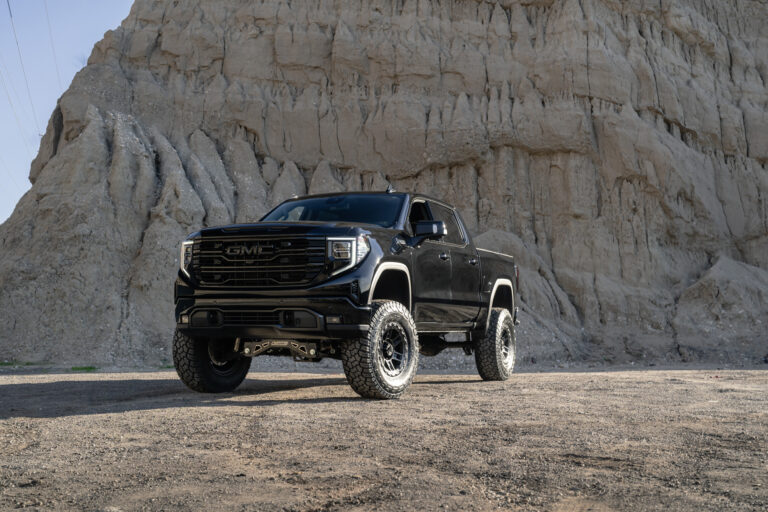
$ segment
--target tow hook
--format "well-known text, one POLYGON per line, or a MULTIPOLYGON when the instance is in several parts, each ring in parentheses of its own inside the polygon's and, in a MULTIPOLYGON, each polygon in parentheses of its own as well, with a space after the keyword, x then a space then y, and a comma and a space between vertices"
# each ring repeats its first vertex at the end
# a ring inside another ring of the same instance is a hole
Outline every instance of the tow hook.
POLYGON ((514 309, 513 322, 516 326, 520 324, 520 321, 518 315, 519 311, 519 307, 515 307, 514 309))

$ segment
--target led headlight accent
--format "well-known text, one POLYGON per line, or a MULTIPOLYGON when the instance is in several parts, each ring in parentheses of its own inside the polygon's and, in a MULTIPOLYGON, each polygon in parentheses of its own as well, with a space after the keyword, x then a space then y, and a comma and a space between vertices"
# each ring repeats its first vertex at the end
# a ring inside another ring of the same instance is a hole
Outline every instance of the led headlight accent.
POLYGON ((179 261, 180 265, 180 270, 188 277, 190 277, 188 270, 192 260, 193 246, 194 242, 190 240, 182 242, 180 250, 180 257, 179 261))
POLYGON ((331 255, 334 259, 339 260, 350 260, 351 258, 354 242, 355 241, 349 240, 340 240, 336 241, 330 241, 331 249, 331 255))
POLYGON ((365 235, 360 235, 355 238, 328 238, 328 254, 331 265, 331 276, 349 269, 359 264, 367 255, 370 251, 370 245, 368 239, 365 235))

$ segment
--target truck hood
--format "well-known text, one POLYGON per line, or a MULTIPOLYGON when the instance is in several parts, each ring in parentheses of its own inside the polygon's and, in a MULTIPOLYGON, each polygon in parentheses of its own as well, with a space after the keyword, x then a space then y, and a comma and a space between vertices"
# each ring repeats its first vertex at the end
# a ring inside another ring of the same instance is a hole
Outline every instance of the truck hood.
POLYGON ((378 231, 377 227, 351 223, 337 222, 321 222, 303 221, 301 222, 263 222, 248 224, 237 224, 207 228, 190 236, 190 238, 199 236, 203 238, 209 237, 244 236, 324 236, 328 237, 341 236, 353 236, 364 233, 370 233, 371 229, 378 231))

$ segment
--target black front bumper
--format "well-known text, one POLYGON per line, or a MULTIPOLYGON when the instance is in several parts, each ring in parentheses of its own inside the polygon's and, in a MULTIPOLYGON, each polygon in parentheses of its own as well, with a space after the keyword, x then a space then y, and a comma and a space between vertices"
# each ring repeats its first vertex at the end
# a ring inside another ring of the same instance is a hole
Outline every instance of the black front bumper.
POLYGON ((367 333, 370 320, 370 306, 355 304, 349 297, 307 296, 246 298, 241 297, 205 296, 176 297, 176 327, 190 336, 202 336, 214 338, 238 338, 313 340, 350 339, 361 337, 367 333))

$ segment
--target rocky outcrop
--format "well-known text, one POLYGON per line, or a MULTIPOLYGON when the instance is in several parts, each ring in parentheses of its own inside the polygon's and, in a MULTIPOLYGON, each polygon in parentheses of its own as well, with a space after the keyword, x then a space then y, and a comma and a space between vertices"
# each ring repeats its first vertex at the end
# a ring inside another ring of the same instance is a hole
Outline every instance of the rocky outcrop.
POLYGON ((678 299, 677 310, 672 324, 675 331, 677 348, 683 360, 720 360, 736 354, 747 360, 754 352, 755 348, 763 350, 764 354, 758 354, 768 358, 768 344, 753 345, 755 334, 759 332, 758 338, 768 331, 768 317, 765 313, 765 305, 768 301, 768 272, 723 256, 692 285, 684 291, 678 299))
POLYGON ((472 0, 262 1, 138 0, 120 28, 107 33, 56 107, 29 176, 34 186, 0 230, 0 310, 8 321, 0 336, 0 355, 15 359, 142 363, 167 359, 172 313, 170 294, 179 239, 200 226, 253 220, 282 199, 307 192, 382 189, 390 182, 399 189, 424 191, 457 204, 471 229, 486 246, 513 251, 522 263, 521 294, 528 326, 521 328, 521 341, 534 359, 755 359, 765 355, 767 306, 765 279, 752 278, 768 269, 768 36, 768 7, 760 1, 472 0), (717 340, 718 351, 699 350, 717 340), (712 286, 726 294, 711 299, 712 286))

